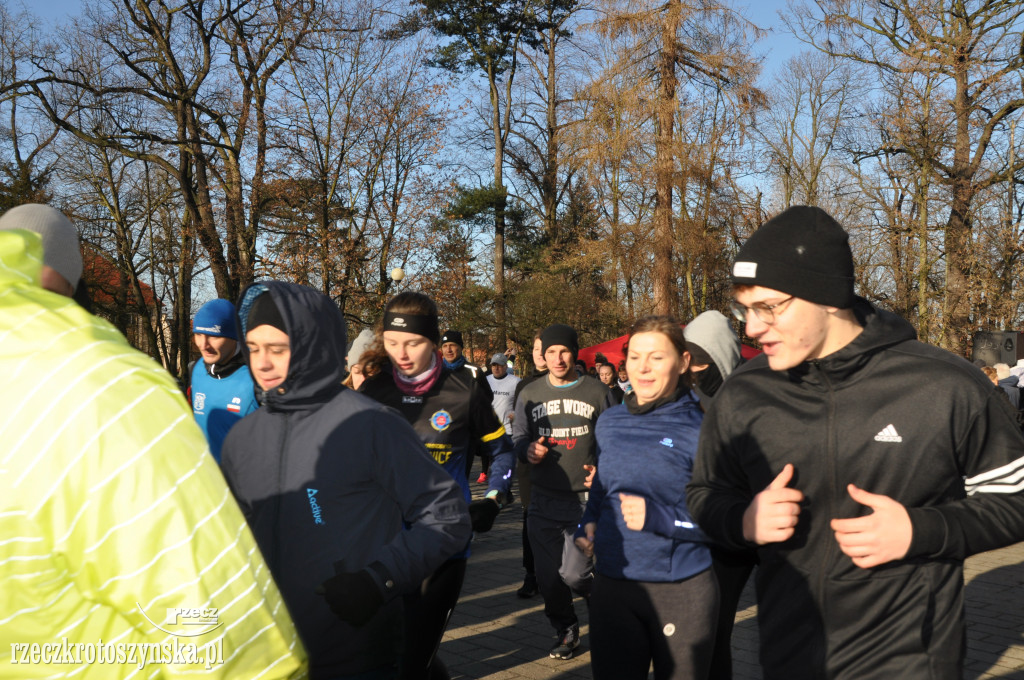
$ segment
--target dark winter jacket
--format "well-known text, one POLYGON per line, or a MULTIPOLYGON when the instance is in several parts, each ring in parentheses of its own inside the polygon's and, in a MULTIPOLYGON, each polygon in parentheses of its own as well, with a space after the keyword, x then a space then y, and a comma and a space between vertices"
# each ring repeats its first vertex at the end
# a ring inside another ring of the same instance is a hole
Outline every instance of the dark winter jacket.
POLYGON ((909 323, 858 298, 855 310, 865 329, 853 342, 832 354, 785 371, 772 371, 762 355, 737 370, 724 385, 704 420, 694 478, 688 489, 690 509, 701 528, 715 539, 732 548, 750 548, 742 533, 742 516, 754 495, 766 488, 788 462, 796 467, 792 486, 806 495, 794 536, 784 542, 760 546, 757 578, 762 664, 766 678, 883 678, 960 679, 965 643, 962 570, 964 557, 1024 540, 1024 440, 1008 404, 979 370, 949 352, 918 342, 909 323), (859 568, 841 551, 828 524, 832 518, 858 517, 870 511, 849 498, 847 484, 894 499, 907 508, 914 533, 906 558, 871 569, 859 568))
POLYGON ((597 423, 597 471, 577 536, 585 535, 585 523, 597 523, 594 542, 597 573, 613 578, 650 582, 674 582, 690 577, 711 567, 711 559, 705 535, 695 524, 687 508, 685 486, 691 475, 703 413, 694 394, 684 388, 676 398, 647 412, 633 413, 627 403, 612 407, 601 415, 597 423), (641 532, 627 528, 621 512, 620 493, 645 497, 646 519, 641 532))
POLYGON ((242 336, 251 301, 265 289, 272 296, 287 326, 291 353, 286 381, 269 391, 258 390, 263 407, 237 424, 229 433, 223 448, 223 470, 285 599, 309 653, 313 678, 332 678, 373 669, 395 659, 401 644, 402 616, 400 594, 414 590, 442 562, 464 546, 470 535, 468 512, 457 485, 429 456, 414 431, 396 412, 342 386, 346 342, 343 317, 325 296, 302 286, 266 281, 247 288, 238 305, 242 336), (365 626, 355 628, 337 618, 315 589, 335 573, 363 570, 370 572, 386 604, 365 626))

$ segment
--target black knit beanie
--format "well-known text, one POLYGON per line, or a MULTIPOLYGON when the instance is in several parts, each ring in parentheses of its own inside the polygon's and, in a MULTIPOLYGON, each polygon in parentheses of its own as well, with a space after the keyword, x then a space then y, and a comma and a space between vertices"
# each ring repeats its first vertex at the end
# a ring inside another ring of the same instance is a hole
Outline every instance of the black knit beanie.
POLYGON ((569 348, 575 358, 578 353, 578 336, 576 330, 569 326, 564 324, 553 324, 543 330, 540 337, 542 344, 542 351, 546 352, 549 347, 559 345, 569 348))
POLYGON ((249 331, 261 325, 269 325, 287 334, 288 330, 281 314, 277 306, 269 292, 258 295, 253 301, 247 318, 249 331))
POLYGON ((809 206, 794 206, 781 213, 761 226, 739 250, 734 264, 732 278, 734 285, 752 285, 773 289, 814 303, 846 309, 854 305, 854 268, 848 235, 838 223, 822 209, 809 206))
POLYGON ((450 329, 445 331, 444 335, 441 338, 440 344, 452 343, 456 344, 460 347, 464 347, 463 338, 461 331, 450 329))

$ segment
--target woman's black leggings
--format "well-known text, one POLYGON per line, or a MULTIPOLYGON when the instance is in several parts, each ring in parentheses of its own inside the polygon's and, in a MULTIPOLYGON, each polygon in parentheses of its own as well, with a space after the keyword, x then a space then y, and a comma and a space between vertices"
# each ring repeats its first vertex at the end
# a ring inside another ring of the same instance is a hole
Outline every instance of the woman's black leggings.
POLYGON ((591 595, 589 612, 591 664, 594 680, 646 680, 652 660, 655 680, 700 680, 708 677, 714 643, 718 604, 718 592, 714 571, 710 568, 683 581, 663 583, 622 580, 596 575, 591 595))

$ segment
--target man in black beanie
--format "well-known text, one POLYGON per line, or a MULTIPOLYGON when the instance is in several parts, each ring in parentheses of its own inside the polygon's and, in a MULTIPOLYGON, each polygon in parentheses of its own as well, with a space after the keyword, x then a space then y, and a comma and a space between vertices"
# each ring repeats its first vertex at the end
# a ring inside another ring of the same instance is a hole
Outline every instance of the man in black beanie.
POLYGON ((526 385, 516 399, 513 427, 513 440, 519 460, 529 466, 531 495, 527 516, 527 532, 532 551, 537 584, 545 602, 545 613, 556 632, 557 640, 549 653, 550 658, 571 659, 580 643, 579 628, 572 601, 574 592, 586 597, 591 590, 593 561, 575 547, 573 535, 578 527, 586 501, 586 466, 595 465, 594 428, 599 415, 614 404, 607 386, 591 376, 578 376, 575 369, 578 340, 576 331, 566 324, 554 324, 541 331, 540 340, 549 374, 526 385))
POLYGON ((847 233, 822 209, 802 206, 788 209, 762 226, 740 249, 733 267, 734 315, 746 324, 746 335, 760 342, 765 353, 738 368, 721 388, 704 421, 688 501, 697 523, 719 544, 731 550, 758 549, 757 582, 761 661, 766 679, 961 678, 964 658, 963 561, 968 556, 1024 540, 1024 440, 1010 407, 982 373, 958 356, 917 341, 911 324, 853 294, 854 266, 847 233))
POLYGON ((454 370, 462 366, 466 361, 463 355, 463 348, 464 346, 463 337, 460 331, 448 329, 441 338, 439 345, 446 368, 450 370, 454 370))

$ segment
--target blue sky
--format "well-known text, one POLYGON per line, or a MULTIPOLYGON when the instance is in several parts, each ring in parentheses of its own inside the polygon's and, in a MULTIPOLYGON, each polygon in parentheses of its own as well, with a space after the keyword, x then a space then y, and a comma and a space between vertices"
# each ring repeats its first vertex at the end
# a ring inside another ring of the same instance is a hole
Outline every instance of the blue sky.
MULTIPOLYGON (((736 0, 737 6, 745 9, 744 14, 755 23, 769 32, 761 42, 760 49, 768 55, 764 69, 764 75, 769 76, 790 57, 800 50, 801 45, 786 32, 778 16, 778 11, 786 8, 786 0, 736 0)), ((47 12, 39 14, 55 21, 69 18, 78 13, 82 0, 50 0, 47 12)))
MULTIPOLYGON (((747 6, 746 16, 752 21, 767 32, 760 42, 758 50, 766 54, 766 59, 763 70, 763 77, 769 77, 790 58, 806 47, 787 32, 785 26, 778 15, 779 11, 786 9, 786 0, 750 0, 747 6)), ((739 0, 746 3, 748 0, 739 0)))

